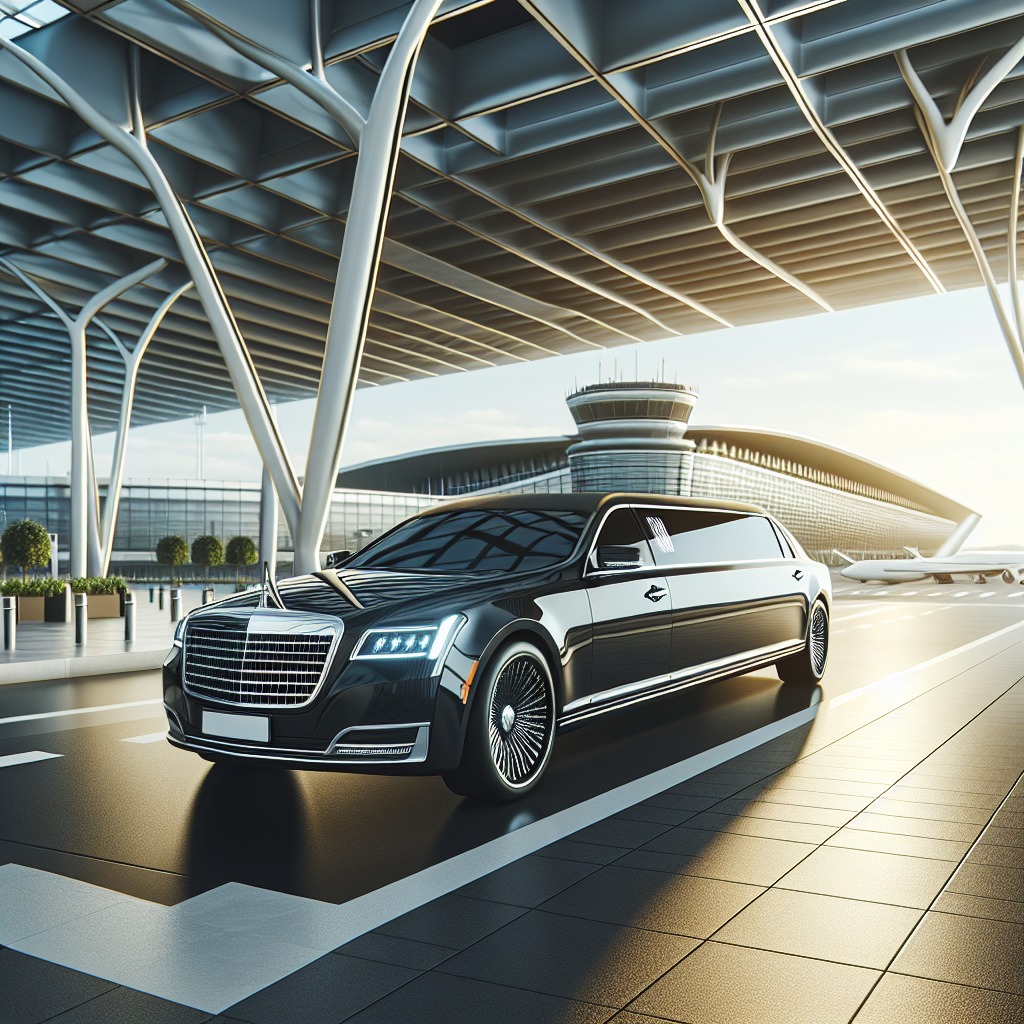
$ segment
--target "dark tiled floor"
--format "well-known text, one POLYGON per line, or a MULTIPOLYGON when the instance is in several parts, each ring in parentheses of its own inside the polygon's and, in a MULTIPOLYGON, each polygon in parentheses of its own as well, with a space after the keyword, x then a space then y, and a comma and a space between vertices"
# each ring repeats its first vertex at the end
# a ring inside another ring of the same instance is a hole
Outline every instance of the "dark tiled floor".
MULTIPOLYGON (((992 704, 967 681, 957 688, 940 687, 807 757, 801 757, 802 737, 791 734, 568 837, 367 933, 211 1019, 222 1024, 334 1024, 338 1022, 581 1022, 720 1024, 753 1021, 861 1024, 1017 1021, 1024 1016, 1024 832, 1021 828, 1024 687, 1014 687, 992 704)), ((0 1020, 29 1024, 52 1020, 199 1024, 210 1016, 6 950, 0 950, 0 1020)))

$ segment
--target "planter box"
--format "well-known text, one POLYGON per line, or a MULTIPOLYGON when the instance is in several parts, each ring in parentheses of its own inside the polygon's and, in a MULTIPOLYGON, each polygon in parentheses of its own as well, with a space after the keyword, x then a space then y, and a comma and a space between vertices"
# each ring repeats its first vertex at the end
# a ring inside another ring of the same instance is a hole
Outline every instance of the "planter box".
POLYGON ((17 599, 18 621, 45 621, 45 598, 41 596, 27 596, 19 595, 17 599))
POLYGON ((122 614, 119 594, 88 595, 88 618, 99 618, 118 617, 122 614))
POLYGON ((63 594, 44 598, 45 622, 68 622, 73 621, 73 602, 70 587, 66 587, 63 594))

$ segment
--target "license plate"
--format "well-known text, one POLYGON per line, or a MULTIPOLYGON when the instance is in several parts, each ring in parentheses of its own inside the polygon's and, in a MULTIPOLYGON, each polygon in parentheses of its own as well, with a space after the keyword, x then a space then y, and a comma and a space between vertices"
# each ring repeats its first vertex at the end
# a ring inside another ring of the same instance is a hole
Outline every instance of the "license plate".
POLYGON ((226 738, 262 742, 269 742, 269 718, 265 716, 239 715, 204 710, 202 716, 202 730, 204 734, 226 738))

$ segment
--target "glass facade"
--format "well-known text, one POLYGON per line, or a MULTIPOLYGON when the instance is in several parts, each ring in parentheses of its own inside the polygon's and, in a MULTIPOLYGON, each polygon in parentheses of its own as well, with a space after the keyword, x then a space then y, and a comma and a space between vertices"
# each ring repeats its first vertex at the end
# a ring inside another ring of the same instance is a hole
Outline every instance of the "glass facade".
MULTIPOLYGON (((813 557, 831 563, 835 548, 853 557, 902 557, 906 546, 932 552, 949 536, 955 525, 885 493, 867 494, 861 484, 816 474, 789 462, 769 468, 756 453, 719 451, 605 450, 571 457, 571 466, 507 481, 508 473, 495 472, 491 477, 506 480, 497 486, 471 489, 476 493, 562 493, 581 490, 676 494, 747 501, 760 505, 784 523, 813 557)), ((154 549, 159 538, 179 533, 190 543, 201 534, 213 534, 225 542, 237 534, 259 539, 260 485, 256 483, 150 479, 128 481, 124 486, 114 545, 112 572, 138 576, 155 570, 154 549)), ((339 488, 333 497, 323 543, 323 550, 357 550, 398 523, 444 499, 435 495, 339 488)), ((30 517, 58 535, 61 552, 66 554, 70 524, 70 496, 67 478, 0 477, 0 530, 12 521, 30 517)), ((292 539, 279 513, 279 571, 287 572, 291 564, 292 539)))
POLYGON ((622 450, 604 450, 574 453, 569 456, 573 491, 609 491, 620 490, 644 493, 677 494, 689 494, 693 465, 693 454, 687 451, 650 449, 622 450))
MULTIPOLYGON (((136 479, 124 483, 114 539, 111 572, 138 576, 154 569, 156 544, 163 536, 182 535, 190 545, 197 536, 211 534, 225 542, 238 534, 258 541, 261 491, 259 482, 136 479)), ((437 497, 386 492, 339 490, 333 496, 324 541, 324 550, 358 549, 393 526, 438 501, 437 497)), ((13 521, 28 518, 43 524, 50 533, 58 534, 58 550, 66 559, 70 532, 70 489, 67 478, 0 477, 0 531, 13 521)), ((284 569, 291 562, 292 539, 279 511, 278 550, 284 569)), ((100 482, 101 507, 105 499, 106 485, 100 482)))

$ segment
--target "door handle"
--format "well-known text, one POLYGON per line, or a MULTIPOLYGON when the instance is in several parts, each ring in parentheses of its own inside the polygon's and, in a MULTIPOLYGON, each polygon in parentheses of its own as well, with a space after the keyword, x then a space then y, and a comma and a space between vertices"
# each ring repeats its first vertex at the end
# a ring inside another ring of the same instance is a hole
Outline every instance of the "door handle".
POLYGON ((800 570, 795 570, 793 574, 793 578, 798 581, 802 579, 804 573, 800 570))
POLYGON ((655 586, 657 585, 652 585, 644 596, 651 601, 656 603, 662 599, 668 594, 666 589, 655 586))

